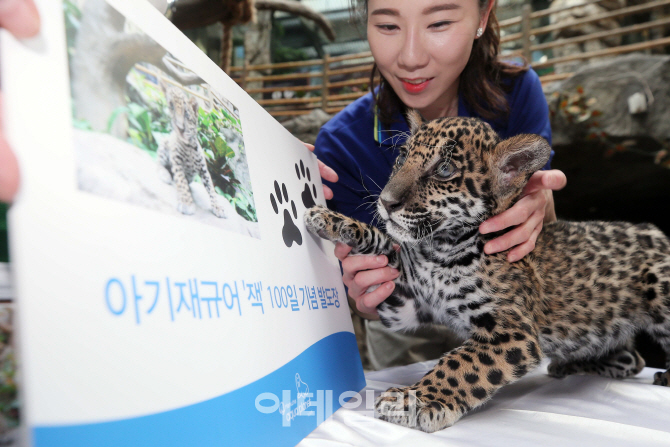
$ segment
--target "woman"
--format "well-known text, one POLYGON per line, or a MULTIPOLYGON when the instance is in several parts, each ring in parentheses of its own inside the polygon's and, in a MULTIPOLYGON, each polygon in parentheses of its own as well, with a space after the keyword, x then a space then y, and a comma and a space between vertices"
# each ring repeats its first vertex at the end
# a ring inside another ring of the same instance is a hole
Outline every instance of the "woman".
MULTIPOLYGON (((328 202, 331 208, 368 223, 373 220, 374 202, 389 177, 392 165, 409 128, 402 114, 408 108, 416 108, 426 120, 449 116, 474 116, 485 120, 504 138, 523 133, 537 133, 551 142, 548 108, 537 75, 529 68, 502 63, 497 60, 499 41, 493 0, 357 0, 356 5, 367 17, 367 34, 375 64, 372 77, 378 72, 381 80, 379 89, 352 103, 323 127, 317 139, 315 152, 320 160, 337 172, 340 181, 332 184, 333 176, 323 177, 335 196, 328 202)), ((555 220, 552 192, 565 186, 565 176, 559 171, 546 170, 533 175, 522 198, 509 210, 482 223, 479 231, 486 234, 517 226, 486 245, 485 252, 489 254, 509 249, 508 260, 514 263, 531 251, 544 222, 555 220)), ((375 318, 376 306, 392 293, 398 272, 387 266, 386 256, 348 256, 349 248, 339 244, 334 252, 342 262, 344 282, 357 309, 371 319, 375 318), (381 286, 368 294, 367 289, 374 284, 381 286)), ((366 322, 371 359, 375 368, 436 357, 454 345, 444 345, 439 339, 444 336, 441 329, 432 330, 418 343, 424 347, 417 348, 409 337, 381 331, 379 323, 366 322), (389 346, 378 349, 384 341, 389 346), (426 349, 424 341, 434 346, 426 349)))

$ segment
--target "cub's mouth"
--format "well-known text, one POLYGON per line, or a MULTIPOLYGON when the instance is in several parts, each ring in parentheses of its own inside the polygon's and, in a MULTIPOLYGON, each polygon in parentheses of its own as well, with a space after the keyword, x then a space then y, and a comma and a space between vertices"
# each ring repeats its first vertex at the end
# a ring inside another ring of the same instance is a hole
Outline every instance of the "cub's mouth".
POLYGON ((418 234, 410 228, 408 228, 403 224, 398 222, 391 217, 383 220, 387 234, 397 241, 403 243, 412 243, 417 242, 420 238, 418 234))

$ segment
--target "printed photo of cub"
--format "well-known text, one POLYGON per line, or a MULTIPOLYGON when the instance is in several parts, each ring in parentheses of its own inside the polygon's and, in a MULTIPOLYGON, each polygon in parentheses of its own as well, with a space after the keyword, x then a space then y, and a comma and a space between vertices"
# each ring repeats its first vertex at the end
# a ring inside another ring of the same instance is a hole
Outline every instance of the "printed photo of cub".
POLYGON ((162 171, 164 180, 168 183, 174 183, 177 191, 177 209, 184 214, 193 214, 195 210, 195 205, 189 185, 194 179, 198 174, 210 198, 211 211, 214 215, 221 218, 227 217, 223 207, 219 205, 217 196, 205 159, 204 153, 198 142, 197 133, 198 124, 197 119, 199 106, 195 97, 188 98, 182 87, 177 85, 170 85, 167 81, 161 80, 160 86, 166 98, 171 117, 172 130, 168 138, 164 139, 159 146, 157 155, 160 163, 166 170, 162 171))
POLYGON ((77 186, 82 191, 258 238, 260 232, 245 147, 239 110, 233 103, 208 84, 194 71, 185 65, 103 0, 63 0, 66 26, 72 99, 74 148, 77 167, 77 186))

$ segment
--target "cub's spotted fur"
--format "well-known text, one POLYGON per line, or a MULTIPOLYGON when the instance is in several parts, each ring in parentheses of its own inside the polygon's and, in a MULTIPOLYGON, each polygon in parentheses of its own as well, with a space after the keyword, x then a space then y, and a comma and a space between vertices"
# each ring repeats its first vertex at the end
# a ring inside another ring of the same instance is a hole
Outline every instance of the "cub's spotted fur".
POLYGON ((177 210, 184 214, 193 214, 196 206, 191 195, 190 184, 197 174, 201 179, 210 199, 212 213, 218 217, 222 218, 226 217, 223 209, 218 202, 218 197, 208 170, 203 151, 199 144, 197 136, 198 114, 198 102, 192 95, 189 99, 180 87, 170 85, 161 79, 160 86, 165 94, 171 117, 172 131, 159 147, 157 153, 157 157, 160 163, 167 171, 163 176, 165 181, 169 183, 174 182, 177 192, 177 210))
MULTIPOLYGON (((643 328, 663 346, 670 360, 670 241, 656 227, 646 224, 591 222, 582 223, 556 222, 545 226, 532 253, 513 265, 506 261, 506 254, 483 255, 483 245, 497 235, 481 235, 477 228, 482 221, 505 210, 516 201, 530 176, 547 163, 551 148, 544 139, 533 135, 522 135, 501 141, 489 125, 471 118, 445 118, 423 124, 411 113, 412 134, 399 156, 390 179, 378 199, 378 211, 385 225, 386 233, 319 206, 308 211, 304 219, 309 230, 332 241, 341 241, 353 247, 352 253, 383 253, 400 272, 393 295, 377 307, 383 324, 394 330, 410 329, 429 322, 448 325, 468 340, 462 346, 447 353, 421 381, 410 387, 388 390, 401 393, 401 399, 385 394, 376 401, 376 408, 382 419, 432 432, 450 426, 469 411, 485 403, 502 386, 515 381, 537 366, 544 355, 551 359, 550 374, 557 377, 578 373, 591 373, 620 378, 636 375, 645 364, 631 344, 634 334, 643 328), (411 406, 415 392, 417 412, 403 411, 411 406), (394 242, 402 247, 397 253, 393 248, 394 242)), ((670 370, 656 374, 654 384, 668 385, 670 370)))

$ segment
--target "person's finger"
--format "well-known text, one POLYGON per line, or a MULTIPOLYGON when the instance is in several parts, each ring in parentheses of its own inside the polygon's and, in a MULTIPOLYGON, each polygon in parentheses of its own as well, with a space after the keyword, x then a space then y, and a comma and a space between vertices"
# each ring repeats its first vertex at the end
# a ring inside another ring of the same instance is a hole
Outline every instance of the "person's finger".
POLYGON ((306 143, 307 142, 302 142, 305 147, 309 150, 313 152, 315 148, 316 147, 312 144, 306 143))
POLYGON ((334 193, 333 192, 328 186, 324 185, 322 185, 324 197, 327 200, 329 200, 333 198, 334 197, 334 193))
POLYGON ((383 255, 373 256, 375 255, 350 255, 341 260, 344 273, 345 279, 353 278, 357 273, 363 270, 367 270, 378 269, 384 267, 388 264, 388 258, 383 255))
POLYGON ((542 222, 544 215, 541 211, 537 210, 527 220, 512 230, 509 231, 503 235, 488 242, 484 247, 484 252, 487 254, 491 254, 507 250, 513 247, 524 243, 528 241, 537 225, 542 222))
POLYGON ((335 245, 334 253, 337 258, 341 261, 343 261, 349 254, 352 249, 353 248, 341 242, 337 242, 335 245))
POLYGON ((380 285, 381 286, 369 293, 364 294, 359 300, 356 300, 356 306, 362 313, 371 314, 377 314, 376 307, 390 296, 395 288, 395 284, 393 281, 389 281, 380 285))
POLYGON ((541 191, 537 191, 522 198, 512 207, 500 214, 492 217, 488 219, 480 225, 479 229, 480 233, 485 234, 502 230, 509 227, 522 224, 536 211, 540 209, 544 210, 547 198, 541 191))
POLYGON ((525 242, 517 246, 512 250, 508 254, 507 258, 510 263, 515 262, 521 259, 531 252, 535 247, 536 242, 539 235, 543 227, 543 222, 541 221, 534 229, 529 239, 525 242))
POLYGON ((0 129, 0 201, 8 203, 12 201, 18 189, 19 181, 19 173, 18 164, 14 154, 4 138, 0 129))
POLYGON ((4 202, 8 203, 12 201, 18 189, 19 181, 19 170, 17 161, 15 156, 4 137, 3 132, 2 101, 2 96, 0 91, 0 202, 4 202))
POLYGON ((379 268, 359 271, 354 277, 354 283, 364 291, 373 286, 381 284, 385 282, 395 280, 399 275, 398 270, 390 267, 379 268))
POLYGON ((564 173, 559 170, 554 169, 552 170, 535 172, 531 177, 524 188, 522 195, 527 195, 543 189, 559 190, 565 187, 567 183, 567 179, 564 173))
POLYGON ((324 179, 333 183, 337 182, 339 179, 338 174, 331 168, 319 160, 317 160, 319 168, 320 176, 324 179))
POLYGON ((31 37, 38 33, 40 26, 40 18, 36 7, 32 0, 0 0, 0 27, 5 28, 17 38, 24 38, 31 37))

